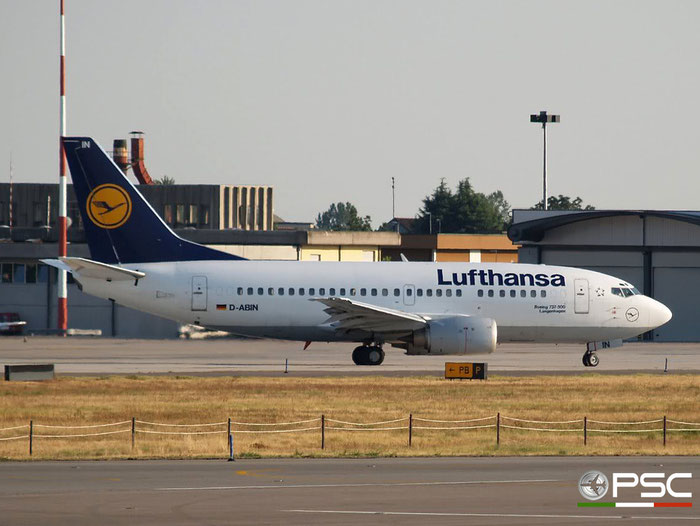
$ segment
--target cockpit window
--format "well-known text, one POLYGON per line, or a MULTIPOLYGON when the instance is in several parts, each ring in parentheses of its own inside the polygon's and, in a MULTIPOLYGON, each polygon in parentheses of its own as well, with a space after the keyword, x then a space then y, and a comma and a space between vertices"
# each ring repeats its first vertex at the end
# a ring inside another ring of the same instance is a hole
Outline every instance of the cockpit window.
POLYGON ((637 295, 641 294, 638 289, 634 288, 624 287, 611 287, 611 294, 619 296, 625 298, 630 296, 637 295))

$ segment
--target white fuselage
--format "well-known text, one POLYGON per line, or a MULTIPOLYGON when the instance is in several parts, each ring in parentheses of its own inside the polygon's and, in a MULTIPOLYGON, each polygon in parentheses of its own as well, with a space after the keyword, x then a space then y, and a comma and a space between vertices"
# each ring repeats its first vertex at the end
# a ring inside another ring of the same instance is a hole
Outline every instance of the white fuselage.
POLYGON ((195 261, 191 262, 124 264, 125 268, 142 271, 147 275, 136 282, 78 278, 86 293, 109 299, 129 307, 179 321, 246 335, 305 341, 364 341, 366 334, 337 332, 329 322, 324 305, 311 299, 322 297, 341 297, 376 306, 432 317, 458 314, 495 319, 498 329, 498 341, 587 342, 632 337, 657 327, 670 319, 670 311, 659 302, 638 293, 624 297, 613 293, 614 288, 632 286, 616 278, 596 272, 574 268, 538 265, 498 263, 420 263, 392 262, 370 263, 231 261, 195 261))

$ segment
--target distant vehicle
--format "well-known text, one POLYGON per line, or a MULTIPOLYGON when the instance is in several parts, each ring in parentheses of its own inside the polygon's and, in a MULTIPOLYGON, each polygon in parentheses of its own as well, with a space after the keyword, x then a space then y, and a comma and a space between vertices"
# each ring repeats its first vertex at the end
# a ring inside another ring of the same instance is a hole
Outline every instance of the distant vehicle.
POLYGON ((63 142, 92 259, 70 257, 43 261, 72 273, 84 292, 184 323, 246 335, 310 342, 344 341, 361 343, 351 355, 357 365, 380 365, 384 359, 384 343, 404 349, 408 355, 480 354, 494 352, 497 342, 522 341, 590 344, 582 360, 587 367, 599 364, 594 349, 616 346, 618 342, 658 327, 671 320, 671 311, 658 301, 644 295, 627 282, 611 276, 587 270, 556 266, 501 263, 387 262, 375 263, 252 261, 182 239, 168 227, 107 154, 90 137, 68 137, 63 142))
POLYGON ((26 323, 26 321, 21 321, 18 313, 14 312, 7 312, 5 313, 0 313, 0 334, 5 335, 16 335, 21 334, 26 323))

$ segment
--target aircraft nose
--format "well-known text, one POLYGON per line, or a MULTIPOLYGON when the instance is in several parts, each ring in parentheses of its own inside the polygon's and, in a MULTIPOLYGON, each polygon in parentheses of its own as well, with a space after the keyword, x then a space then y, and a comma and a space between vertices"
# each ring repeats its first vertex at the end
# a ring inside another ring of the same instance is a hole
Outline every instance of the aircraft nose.
POLYGON ((658 301, 654 300, 654 305, 650 317, 651 325, 654 327, 658 327, 670 321, 672 317, 672 311, 662 303, 658 301))

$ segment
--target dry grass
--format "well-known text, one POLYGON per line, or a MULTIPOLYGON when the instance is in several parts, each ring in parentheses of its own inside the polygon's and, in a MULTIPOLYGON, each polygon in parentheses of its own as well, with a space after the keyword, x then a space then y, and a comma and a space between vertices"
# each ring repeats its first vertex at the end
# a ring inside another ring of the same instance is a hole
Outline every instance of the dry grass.
MULTIPOLYGON (((455 420, 500 414, 535 420, 570 420, 587 416, 598 420, 639 421, 663 417, 700 423, 700 378, 694 375, 633 375, 605 376, 593 374, 583 376, 494 377, 485 382, 449 381, 433 378, 332 377, 328 378, 253 378, 132 377, 64 378, 42 383, 0 382, 0 427, 27 424, 31 418, 35 424, 84 425, 130 420, 132 416, 145 421, 183 424, 227 421, 228 417, 245 422, 277 422, 309 419, 320 415, 359 423, 405 417, 410 413, 425 418, 455 420)), ((581 433, 550 433, 501 429, 501 445, 496 447, 495 428, 464 431, 414 431, 412 448, 407 447, 407 430, 368 432, 326 431, 326 449, 320 450, 320 431, 270 435, 235 435, 235 449, 239 456, 375 456, 454 455, 535 455, 700 454, 700 433, 669 433, 667 448, 662 445, 662 433, 613 435, 589 434, 588 445, 584 447, 581 433)), ((187 436, 137 434, 135 449, 131 449, 131 433, 86 438, 34 438, 34 459, 116 458, 168 458, 221 457, 227 455, 226 434, 187 436)), ((27 439, 0 442, 0 459, 29 459, 27 439)), ((35 434, 90 433, 114 429, 62 430, 35 428, 35 434)), ((26 432, 22 430, 0 432, 0 438, 26 432)), ((129 429, 129 424, 115 429, 129 429)))

